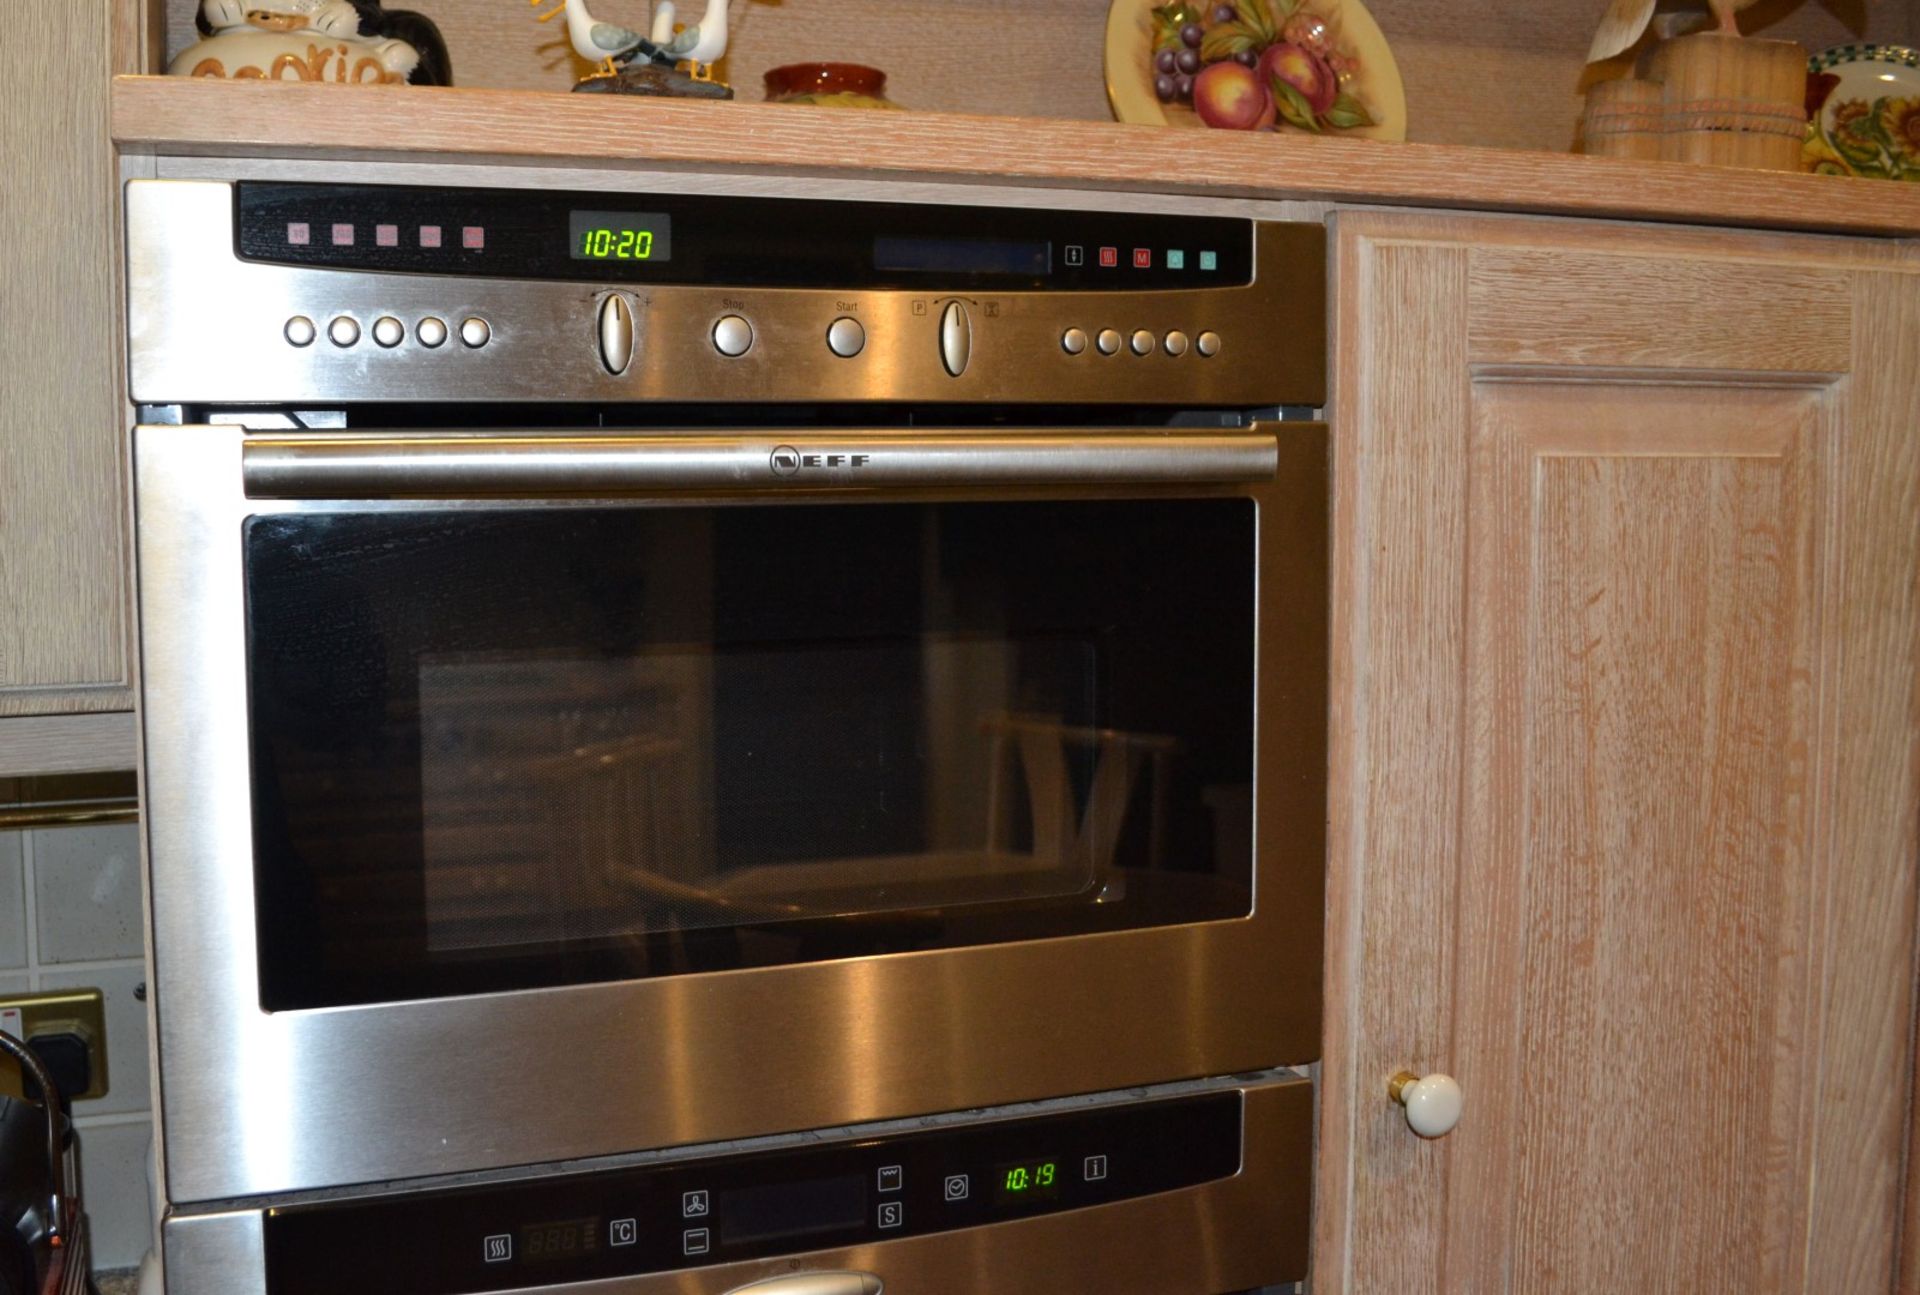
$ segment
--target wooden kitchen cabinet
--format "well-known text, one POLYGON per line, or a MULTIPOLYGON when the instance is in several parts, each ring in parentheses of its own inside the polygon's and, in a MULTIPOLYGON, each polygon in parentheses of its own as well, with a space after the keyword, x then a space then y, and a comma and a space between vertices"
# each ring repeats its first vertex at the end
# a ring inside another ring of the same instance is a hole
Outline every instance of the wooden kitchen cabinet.
POLYGON ((1920 258, 1912 244, 1512 218, 1355 212, 1336 215, 1334 734, 1328 967, 1315 1292, 1885 1292, 1895 1288, 1913 1074, 1916 830, 1916 649, 1920 647, 1920 258), (1387 1095, 1400 1070, 1452 1074, 1465 1092, 1465 1116, 1450 1136, 1423 1142, 1387 1095))
POLYGON ((133 756, 125 473, 127 415, 119 304, 120 261, 115 166, 107 123, 111 75, 142 66, 144 10, 94 2, 41 9, 30 33, 0 44, 0 120, 5 141, 6 181, 0 192, 0 498, 0 776, 131 766, 133 756))

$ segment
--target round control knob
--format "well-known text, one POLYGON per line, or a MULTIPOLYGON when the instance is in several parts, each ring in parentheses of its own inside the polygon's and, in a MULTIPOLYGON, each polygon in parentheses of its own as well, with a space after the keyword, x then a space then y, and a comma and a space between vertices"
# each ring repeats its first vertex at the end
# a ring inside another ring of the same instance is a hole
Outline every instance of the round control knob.
POLYGON ((400 344, 404 340, 406 332, 404 325, 397 319, 390 316, 383 316, 375 321, 371 331, 373 339, 380 347, 390 349, 400 344))
POLYGON ((1096 339, 1096 346, 1101 354, 1110 356, 1116 354, 1120 348, 1122 341, 1121 335, 1114 329, 1109 328, 1101 330, 1096 339))
POLYGON ((360 336, 360 326, 352 317, 340 316, 331 320, 328 326, 328 335, 331 342, 338 347, 347 348, 356 344, 360 336))
POLYGON ((864 328, 858 320, 848 317, 835 319, 827 331, 827 342, 833 354, 842 358, 851 358, 858 355, 864 348, 865 338, 864 328))
POLYGON ((1211 357, 1220 351, 1222 343, 1221 338, 1217 333, 1210 331, 1204 331, 1196 338, 1196 351, 1203 357, 1211 357))
POLYGON ((490 325, 485 319, 476 316, 465 319, 460 326, 460 338, 464 345, 470 348, 478 349, 487 345, 491 337, 490 325))
POLYGON ((445 343, 449 335, 447 326, 444 321, 436 317, 429 316, 422 319, 416 327, 416 336, 421 345, 430 349, 436 348, 445 343))
POLYGON ((752 347, 753 331, 749 321, 737 315, 729 315, 720 319, 713 327, 712 340, 717 351, 727 357, 736 358, 745 354, 752 347))
POLYGON ((1156 344, 1156 339, 1150 331, 1142 329, 1134 331, 1130 340, 1130 348, 1136 356, 1145 356, 1152 352, 1156 344))
POLYGON ((1167 333, 1163 340, 1164 349, 1168 355, 1177 357, 1185 354, 1189 346, 1189 340, 1185 334, 1177 329, 1167 333))
POLYGON ((1421 1077, 1402 1071, 1389 1082, 1390 1097, 1404 1107, 1405 1117, 1411 1130, 1422 1138, 1434 1139, 1445 1136, 1458 1125, 1463 1110, 1464 1096, 1459 1084, 1450 1076, 1438 1073, 1421 1077))
POLYGON ((311 319, 303 315, 296 315, 287 320, 284 329, 284 335, 287 342, 296 347, 306 347, 313 343, 317 335, 316 327, 311 319))
POLYGON ((1068 355, 1080 355, 1087 349, 1089 338, 1082 329, 1075 327, 1066 330, 1062 336, 1062 348, 1068 355))

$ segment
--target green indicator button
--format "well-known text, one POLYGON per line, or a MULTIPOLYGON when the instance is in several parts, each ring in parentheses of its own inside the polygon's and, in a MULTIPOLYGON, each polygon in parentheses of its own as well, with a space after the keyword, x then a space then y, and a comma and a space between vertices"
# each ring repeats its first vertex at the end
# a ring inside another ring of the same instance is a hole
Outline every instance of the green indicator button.
POLYGON ((1198 263, 1200 271, 1217 271, 1217 253, 1213 251, 1201 251, 1198 255, 1198 263))
POLYGON ((1169 250, 1166 254, 1166 265, 1168 269, 1178 270, 1184 268, 1185 262, 1185 254, 1183 250, 1169 250))

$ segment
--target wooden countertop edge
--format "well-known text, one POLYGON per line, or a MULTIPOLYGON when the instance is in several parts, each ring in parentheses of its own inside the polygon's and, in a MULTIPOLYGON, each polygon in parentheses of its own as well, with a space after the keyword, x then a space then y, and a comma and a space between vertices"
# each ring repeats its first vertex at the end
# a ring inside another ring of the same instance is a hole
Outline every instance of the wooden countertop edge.
POLYGON ((111 134, 122 151, 179 154, 653 165, 957 180, 1594 216, 1894 236, 1920 235, 1920 185, 1510 150, 1281 135, 1188 131, 1084 121, 818 109, 747 103, 704 103, 501 90, 385 87, 131 76, 114 79, 111 134))

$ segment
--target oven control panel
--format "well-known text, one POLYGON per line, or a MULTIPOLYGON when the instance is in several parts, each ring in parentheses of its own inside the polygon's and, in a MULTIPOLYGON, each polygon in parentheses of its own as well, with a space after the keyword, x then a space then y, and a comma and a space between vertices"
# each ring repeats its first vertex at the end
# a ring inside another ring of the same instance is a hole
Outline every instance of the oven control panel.
POLYGON ((359 185, 242 181, 234 189, 237 253, 251 261, 383 272, 658 285, 725 285, 738 288, 891 289, 928 292, 1201 290, 1248 284, 1253 278, 1252 221, 1221 217, 674 194, 359 185))
POLYGON ((890 1241, 1105 1205, 1231 1178, 1242 1169, 1243 1095, 1224 1092, 979 1125, 953 1126, 851 1141, 347 1203, 328 1203, 269 1210, 264 1221, 268 1290, 275 1295, 460 1295, 666 1272, 890 1241))
POLYGON ((1322 226, 1221 216, 645 193, 138 179, 127 186, 130 394, 137 404, 288 404, 304 408, 362 402, 896 402, 1254 408, 1325 403, 1326 244, 1322 226))

